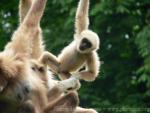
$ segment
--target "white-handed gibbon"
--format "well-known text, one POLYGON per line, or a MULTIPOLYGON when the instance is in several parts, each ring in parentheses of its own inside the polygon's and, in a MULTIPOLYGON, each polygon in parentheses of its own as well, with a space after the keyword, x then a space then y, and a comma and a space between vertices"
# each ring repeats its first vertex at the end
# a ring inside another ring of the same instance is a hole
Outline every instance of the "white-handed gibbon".
MULTIPOLYGON (((22 85, 30 85, 31 88, 29 92, 26 88, 22 90, 26 93, 28 93, 27 98, 26 96, 24 100, 23 98, 23 103, 21 109, 20 108, 19 113, 24 113, 22 112, 31 113, 43 113, 45 110, 51 108, 49 107, 56 108, 52 105, 59 105, 57 107, 61 106, 62 105, 58 103, 62 103, 64 102, 63 106, 66 107, 70 105, 72 111, 74 110, 77 105, 78 101, 77 95, 74 93, 70 93, 60 98, 54 103, 50 104, 48 103, 47 94, 47 89, 44 84, 42 79, 40 78, 32 67, 30 60, 32 55, 32 39, 35 35, 36 37, 37 29, 37 25, 39 24, 41 16, 42 16, 43 12, 46 2, 46 0, 34 0, 30 9, 22 23, 21 23, 19 27, 14 34, 12 38, 12 40, 6 47, 4 51, 0 53, 0 74, 1 74, 0 78, 2 78, 4 85, 1 86, 5 86, 1 93, 6 96, 10 97, 11 98, 16 97, 22 100, 22 98, 13 91, 22 85)), ((70 109, 69 111, 62 111, 62 113, 71 113, 70 109)), ((51 113, 51 111, 48 111, 44 113, 51 113)), ((60 112, 56 112, 54 113, 58 113, 60 112)))
POLYGON ((85 80, 86 81, 94 81, 97 76, 99 72, 100 63, 98 55, 96 51, 99 47, 99 39, 98 35, 94 32, 88 29, 89 23, 88 11, 89 9, 89 0, 80 0, 77 10, 76 16, 75 27, 75 32, 74 39, 71 44, 64 48, 58 58, 52 54, 48 52, 45 52, 43 55, 44 59, 44 62, 48 64, 51 70, 59 75, 61 79, 65 79, 68 78, 73 74, 81 79, 85 80), (84 66, 86 66, 86 70, 80 71, 79 70, 84 66))

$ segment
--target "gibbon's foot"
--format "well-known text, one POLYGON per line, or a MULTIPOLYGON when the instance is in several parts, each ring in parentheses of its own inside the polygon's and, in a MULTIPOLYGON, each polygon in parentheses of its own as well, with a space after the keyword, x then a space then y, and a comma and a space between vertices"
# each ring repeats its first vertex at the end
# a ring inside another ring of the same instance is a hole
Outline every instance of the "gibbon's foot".
POLYGON ((66 91, 71 89, 75 89, 73 90, 78 89, 79 89, 81 85, 80 84, 79 80, 74 77, 72 77, 70 78, 59 82, 59 84, 62 88, 63 86, 64 92, 66 89, 66 91))
POLYGON ((51 104, 49 104, 46 108, 44 113, 74 113, 75 110, 79 103, 79 101, 78 94, 74 92, 72 92, 68 93, 68 94, 63 96, 63 97, 59 99, 55 102, 51 104))
POLYGON ((29 100, 25 102, 20 106, 20 107, 18 112, 16 113, 35 113, 35 109, 33 103, 29 100))

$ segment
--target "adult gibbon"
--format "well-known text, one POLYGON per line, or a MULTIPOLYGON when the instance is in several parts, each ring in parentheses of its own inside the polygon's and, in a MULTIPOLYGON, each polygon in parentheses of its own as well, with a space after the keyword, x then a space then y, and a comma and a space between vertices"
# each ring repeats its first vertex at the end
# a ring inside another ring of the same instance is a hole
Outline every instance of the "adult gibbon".
MULTIPOLYGON (((17 96, 17 98, 20 98, 14 91, 23 84, 24 85, 25 84, 30 85, 31 89, 29 92, 25 89, 24 91, 28 94, 26 98, 20 103, 23 103, 21 108, 18 113, 26 112, 27 113, 31 112, 34 113, 43 113, 46 109, 50 110, 45 113, 51 113, 51 112, 50 108, 54 110, 56 104, 58 109, 61 106, 65 107, 66 105, 68 108, 69 104, 73 111, 77 105, 78 101, 77 96, 75 93, 70 93, 60 98, 56 101, 53 103, 48 104, 47 93, 47 89, 44 84, 42 79, 38 77, 36 72, 32 68, 32 66, 30 60, 32 56, 32 43, 33 37, 37 36, 37 27, 40 21, 46 2, 46 0, 34 0, 29 11, 28 12, 23 21, 13 35, 12 40, 6 47, 4 51, 0 53, 0 75, 1 73, 0 79, 3 80, 1 90, 2 95, 4 95, 12 98, 17 96), (59 104, 61 103, 65 103, 63 105, 59 104)), ((61 111, 64 113, 71 113, 70 109, 67 111, 61 111)))

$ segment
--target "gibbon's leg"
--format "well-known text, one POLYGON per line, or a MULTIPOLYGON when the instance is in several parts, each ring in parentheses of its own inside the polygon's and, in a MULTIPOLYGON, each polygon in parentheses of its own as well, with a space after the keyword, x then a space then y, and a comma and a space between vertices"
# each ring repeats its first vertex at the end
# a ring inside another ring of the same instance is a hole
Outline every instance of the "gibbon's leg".
POLYGON ((48 93, 48 101, 51 102, 55 100, 61 96, 62 96, 62 94, 66 91, 70 89, 77 89, 78 88, 79 90, 80 87, 79 80, 74 77, 73 77, 69 78, 69 79, 58 82, 48 93))
POLYGON ((75 111, 75 113, 99 113, 97 111, 93 109, 89 109, 78 107, 77 107, 75 111))
POLYGON ((22 23, 30 8, 32 3, 30 2, 34 0, 20 0, 19 5, 19 11, 20 23, 22 23))
POLYGON ((88 13, 89 7, 89 0, 80 0, 80 2, 79 2, 76 14, 75 27, 75 34, 80 34, 83 30, 88 29, 89 23, 88 13))
POLYGON ((60 80, 64 80, 70 78, 71 74, 68 72, 62 72, 59 66, 60 66, 60 63, 57 57, 51 53, 49 52, 44 52, 42 56, 41 56, 39 61, 46 65, 48 65, 51 70, 55 73, 62 76, 58 76, 62 79, 60 80))
POLYGON ((73 92, 70 92, 70 93, 66 95, 61 97, 54 102, 53 103, 49 102, 51 103, 45 108, 45 112, 43 113, 74 113, 75 110, 77 106, 79 101, 78 98, 77 94, 73 92))
POLYGON ((87 70, 86 71, 82 71, 77 73, 77 74, 78 75, 74 74, 80 78, 78 79, 82 79, 86 81, 94 81, 98 75, 99 71, 100 63, 99 58, 96 52, 93 52, 91 55, 91 57, 90 55, 87 61, 87 68, 86 66, 87 70))
POLYGON ((44 64, 48 65, 51 70, 55 73, 58 73, 59 72, 59 68, 60 64, 56 56, 55 57, 52 53, 48 52, 44 52, 42 56, 40 58, 40 62, 42 62, 44 64))

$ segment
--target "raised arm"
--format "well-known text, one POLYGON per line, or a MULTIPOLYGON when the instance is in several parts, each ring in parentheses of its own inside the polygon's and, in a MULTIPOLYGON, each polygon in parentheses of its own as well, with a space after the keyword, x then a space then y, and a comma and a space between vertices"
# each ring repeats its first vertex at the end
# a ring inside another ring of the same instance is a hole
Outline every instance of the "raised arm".
POLYGON ((39 24, 44 11, 46 3, 47 0, 34 0, 34 1, 31 6, 31 7, 26 16, 23 22, 23 25, 27 25, 29 27, 30 26, 31 27, 35 27, 39 24))
POLYGON ((89 19, 88 15, 89 17, 88 11, 89 13, 89 0, 80 0, 80 2, 79 2, 76 14, 75 27, 75 34, 79 34, 84 30, 88 29, 89 23, 89 19))
POLYGON ((20 0, 19 5, 19 13, 20 23, 22 23, 30 8, 33 0, 20 0))

